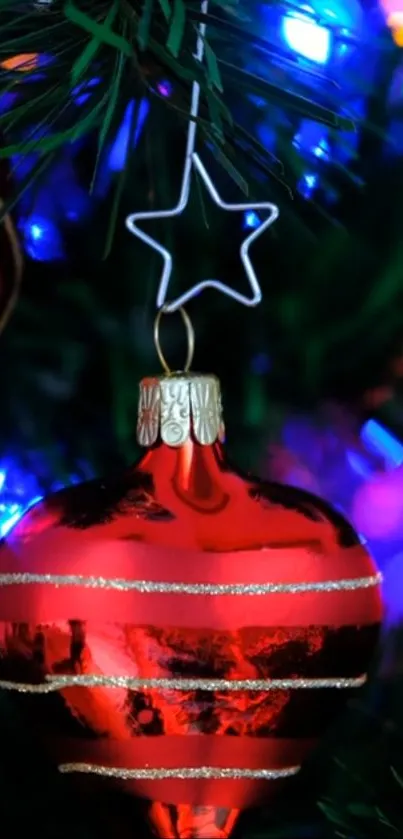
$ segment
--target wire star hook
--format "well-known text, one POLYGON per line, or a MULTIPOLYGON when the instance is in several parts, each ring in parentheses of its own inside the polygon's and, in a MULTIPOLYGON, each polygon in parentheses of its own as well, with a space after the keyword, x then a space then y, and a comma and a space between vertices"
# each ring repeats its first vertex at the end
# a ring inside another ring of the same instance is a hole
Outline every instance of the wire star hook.
MULTIPOLYGON (((163 264, 157 295, 157 309, 164 307, 166 312, 174 312, 184 305, 206 288, 213 288, 242 304, 249 307, 257 306, 262 300, 261 288, 249 254, 250 247, 279 217, 279 207, 269 202, 228 204, 220 196, 206 168, 195 151, 196 133, 196 119, 198 115, 200 99, 200 84, 194 80, 192 87, 189 125, 179 199, 175 207, 166 210, 141 212, 129 215, 126 220, 126 225, 129 231, 162 256, 163 264), (172 301, 167 302, 167 294, 173 268, 172 254, 159 242, 138 227, 138 223, 146 220, 174 218, 181 215, 188 203, 193 171, 197 171, 215 204, 225 211, 247 211, 251 210, 268 212, 268 217, 243 240, 240 249, 240 257, 248 279, 251 294, 247 297, 231 287, 216 279, 203 280, 172 301)), ((195 58, 199 61, 203 61, 206 23, 201 21, 198 30, 195 58)), ((201 7, 202 14, 206 15, 208 10, 208 0, 202 0, 201 7)))

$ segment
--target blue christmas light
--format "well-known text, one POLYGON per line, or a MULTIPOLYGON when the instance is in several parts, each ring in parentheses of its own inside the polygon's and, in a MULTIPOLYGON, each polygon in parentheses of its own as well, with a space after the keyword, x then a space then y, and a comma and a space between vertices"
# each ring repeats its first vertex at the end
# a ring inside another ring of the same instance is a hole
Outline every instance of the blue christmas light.
MULTIPOLYGON (((11 457, 0 464, 0 538, 4 537, 14 527, 24 514, 43 498, 41 488, 33 472, 28 472, 21 469, 11 457)), ((50 492, 55 492, 63 488, 67 485, 73 485, 79 483, 83 480, 94 478, 92 470, 88 464, 80 462, 78 468, 82 474, 71 474, 67 482, 62 482, 55 480, 51 482, 47 481, 47 485, 50 492)), ((43 471, 44 463, 39 457, 39 472, 43 471)))
POLYGON ((79 84, 72 92, 74 99, 75 104, 78 106, 85 104, 91 96, 95 88, 97 87, 101 80, 100 78, 93 78, 86 82, 79 84))
MULTIPOLYGON (((73 157, 76 149, 69 149, 64 155, 59 164, 53 167, 51 177, 45 188, 52 201, 52 207, 48 210, 47 214, 52 220, 72 222, 76 222, 81 220, 90 213, 91 203, 89 192, 78 183, 73 163, 73 157)), ((42 197, 44 202, 45 196, 42 197)))
POLYGON ((369 480, 373 474, 373 469, 367 460, 356 452, 347 449, 346 454, 346 458, 349 465, 352 470, 361 478, 365 480, 369 480))
POLYGON ((38 155, 34 153, 29 153, 22 155, 15 155, 11 157, 12 175, 13 179, 20 182, 29 176, 38 160, 38 155))
POLYGON ((375 420, 371 419, 366 422, 361 430, 361 438, 369 450, 384 457, 388 468, 395 468, 403 464, 403 444, 383 426, 375 420))
POLYGON ((172 85, 170 81, 168 80, 161 80, 157 85, 157 90, 160 95, 165 98, 169 98, 172 94, 172 85))
POLYGON ((66 183, 66 189, 62 194, 60 204, 63 210, 64 219, 69 222, 78 222, 90 211, 90 198, 87 192, 71 182, 68 187, 66 183))
POLYGON ((0 466, 0 538, 4 537, 18 521, 24 513, 41 499, 40 489, 35 478, 31 475, 22 473, 10 460, 0 466))
POLYGON ((19 225, 23 240, 25 249, 27 253, 33 260, 46 262, 49 261, 57 261, 64 258, 64 250, 61 235, 55 223, 48 218, 33 213, 25 219, 20 220, 19 225))
POLYGON ((312 120, 302 119, 298 133, 293 138, 293 144, 301 153, 309 155, 321 160, 329 159, 330 148, 328 140, 328 131, 320 124, 312 120))
POLYGON ((16 103, 18 98, 18 94, 14 92, 9 91, 2 94, 0 98, 0 114, 8 113, 13 108, 16 103))
MULTIPOLYGON (((129 149, 134 116, 134 111, 136 104, 133 99, 128 105, 124 115, 123 120, 111 149, 108 162, 110 170, 114 172, 119 172, 124 169, 129 149)), ((140 103, 137 117, 135 130, 132 142, 133 147, 135 149, 149 111, 149 102, 144 98, 140 103)))
POLYGON ((271 152, 275 155, 278 136, 277 133, 275 121, 273 120, 272 124, 268 124, 264 121, 260 122, 257 127, 257 136, 260 142, 265 149, 267 151, 271 152))
POLYGON ((131 149, 136 147, 144 127, 149 111, 150 106, 147 99, 142 99, 138 107, 138 113, 135 114, 136 103, 134 100, 130 101, 124 114, 122 122, 118 130, 112 145, 108 147, 99 168, 96 181, 93 192, 94 196, 100 199, 104 199, 110 188, 114 174, 123 171, 130 153, 131 149))
POLYGON ((303 58, 320 65, 325 65, 332 61, 343 61, 350 53, 363 21, 363 12, 359 0, 313 0, 309 5, 305 4, 286 13, 282 20, 281 34, 288 47, 303 58))
POLYGON ((298 190, 301 195, 306 199, 310 199, 317 188, 319 184, 319 179, 317 174, 311 173, 307 173, 302 176, 298 183, 298 190))
POLYGON ((246 230, 248 228, 253 229, 257 228, 261 224, 261 220, 259 216, 256 212, 252 211, 247 211, 244 215, 244 221, 243 225, 246 230))
POLYGON ((0 538, 4 538, 28 510, 41 500, 42 496, 37 496, 25 505, 19 504, 6 499, 5 501, 0 501, 0 538))
POLYGON ((301 6, 301 12, 293 12, 284 16, 282 29, 284 39, 290 48, 303 57, 318 64, 326 64, 330 58, 332 43, 332 38, 330 30, 325 26, 319 24, 313 19, 314 11, 312 7, 308 6, 301 6))
MULTIPOLYGON (((294 55, 288 57, 283 71, 291 90, 295 81, 312 91, 312 98, 325 103, 328 97, 336 111, 348 114, 353 120, 365 117, 366 101, 362 89, 363 78, 368 90, 374 74, 374 62, 368 59, 368 26, 360 0, 301 0, 285 10, 258 0, 258 20, 257 34, 269 43, 278 44, 283 55, 285 44, 294 55)), ((360 131, 339 131, 307 118, 293 124, 293 145, 302 160, 306 162, 306 168, 298 177, 296 189, 308 201, 320 188, 320 201, 329 205, 338 200, 339 194, 332 186, 332 175, 326 169, 346 167, 357 155, 357 149, 361 139, 360 131)), ((264 103, 255 97, 248 97, 253 104, 261 109, 263 117, 254 128, 255 135, 263 146, 277 158, 282 159, 281 143, 288 134, 291 120, 279 108, 267 110, 264 103)), ((261 51, 256 51, 256 57, 248 58, 248 71, 263 75, 272 81, 272 74, 265 67, 261 51)))
MULTIPOLYGON (((29 257, 35 261, 52 262, 66 259, 63 230, 66 224, 73 223, 81 220, 91 212, 91 198, 87 190, 79 184, 74 165, 74 159, 80 145, 72 143, 65 148, 58 161, 54 163, 45 177, 23 192, 17 208, 19 215, 18 225, 25 250, 29 257)), ((28 176, 39 158, 36 154, 13 157, 13 175, 18 180, 23 180, 28 176)))

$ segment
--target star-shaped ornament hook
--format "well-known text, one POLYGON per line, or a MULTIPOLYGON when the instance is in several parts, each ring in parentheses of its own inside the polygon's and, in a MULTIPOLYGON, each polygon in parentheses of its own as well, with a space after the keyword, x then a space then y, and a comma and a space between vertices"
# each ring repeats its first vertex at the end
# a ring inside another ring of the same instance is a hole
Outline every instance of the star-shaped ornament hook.
MULTIPOLYGON (((220 196, 206 168, 195 151, 196 131, 196 118, 198 114, 200 95, 200 85, 195 81, 192 87, 190 116, 180 195, 175 207, 165 210, 134 213, 126 218, 126 225, 129 231, 161 255, 163 264, 157 295, 157 309, 164 307, 165 312, 172 312, 180 308, 206 288, 213 288, 245 306, 256 306, 262 299, 261 288, 249 254, 250 247, 279 217, 279 208, 270 202, 254 203, 227 203, 220 196), (250 295, 246 296, 217 279, 205 279, 186 291, 174 300, 166 301, 173 268, 173 256, 161 243, 138 227, 139 222, 155 219, 170 219, 180 216, 188 205, 193 171, 198 173, 215 204, 225 211, 250 211, 267 213, 266 219, 243 240, 240 249, 240 255, 250 287, 250 295)), ((202 22, 199 27, 195 57, 201 62, 203 58, 206 24, 202 22)), ((202 14, 206 15, 208 8, 208 0, 203 0, 201 7, 202 14)))

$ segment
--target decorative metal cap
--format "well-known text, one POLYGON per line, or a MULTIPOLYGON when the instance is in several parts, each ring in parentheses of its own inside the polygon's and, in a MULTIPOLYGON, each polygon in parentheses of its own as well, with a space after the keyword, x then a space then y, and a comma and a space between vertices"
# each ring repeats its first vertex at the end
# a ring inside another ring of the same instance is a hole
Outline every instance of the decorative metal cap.
POLYGON ((224 441, 224 430, 220 385, 218 378, 213 375, 194 374, 189 372, 193 357, 195 341, 193 326, 187 313, 182 306, 178 309, 186 329, 187 345, 187 355, 183 372, 172 372, 161 349, 159 330, 162 315, 169 313, 164 307, 158 311, 154 326, 154 340, 158 356, 166 375, 144 379, 140 384, 140 391, 137 430, 137 438, 139 445, 147 447, 154 445, 159 437, 167 446, 180 447, 191 438, 202 445, 211 445, 217 440, 224 441))
POLYGON ((191 438, 202 445, 211 445, 217 440, 224 441, 224 430, 220 386, 219 380, 213 375, 204 375, 181 373, 177 373, 167 376, 147 378, 140 383, 140 390, 137 435, 138 444, 147 447, 154 445, 159 436, 164 443, 172 447, 180 447, 191 438))

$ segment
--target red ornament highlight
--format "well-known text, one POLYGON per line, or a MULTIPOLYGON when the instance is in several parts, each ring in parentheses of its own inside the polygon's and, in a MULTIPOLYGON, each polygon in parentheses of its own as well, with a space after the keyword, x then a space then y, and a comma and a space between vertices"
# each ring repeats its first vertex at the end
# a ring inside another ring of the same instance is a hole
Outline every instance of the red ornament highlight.
POLYGON ((138 464, 115 478, 94 481, 57 493, 27 513, 0 548, 1 687, 12 689, 62 772, 92 776, 97 784, 113 783, 146 800, 149 818, 157 835, 166 839, 229 839, 240 810, 268 800, 298 769, 350 695, 364 683, 377 638, 382 614, 379 575, 368 552, 344 518, 324 502, 303 491, 243 476, 225 460, 219 387, 216 378, 179 375, 143 382, 140 403, 139 439, 150 446, 138 464))

